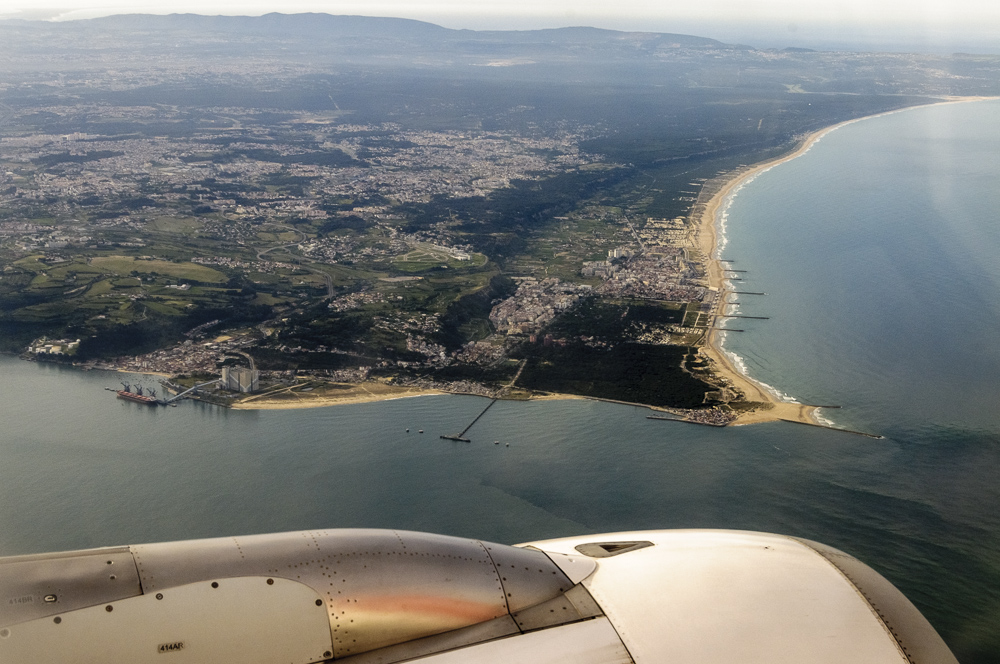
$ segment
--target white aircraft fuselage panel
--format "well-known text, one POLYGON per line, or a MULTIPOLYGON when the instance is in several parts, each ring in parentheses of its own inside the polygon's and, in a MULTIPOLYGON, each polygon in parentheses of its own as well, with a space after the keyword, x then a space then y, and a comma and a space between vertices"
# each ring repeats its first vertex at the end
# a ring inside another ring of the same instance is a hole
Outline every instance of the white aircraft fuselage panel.
MULTIPOLYGON (((604 540, 647 540, 654 545, 599 559, 597 571, 581 582, 603 610, 637 664, 676 662, 707 664, 845 664, 907 664, 910 660, 877 610, 848 577, 808 543, 784 536, 736 531, 680 530, 597 535, 530 543, 545 551, 574 554, 577 546, 604 540)), ((926 628, 935 638, 932 662, 958 664, 928 623, 926 628)), ((921 615, 880 576, 879 581, 899 595, 891 600, 905 603, 906 619, 921 615)), ((836 552, 861 567, 857 560, 836 552)))

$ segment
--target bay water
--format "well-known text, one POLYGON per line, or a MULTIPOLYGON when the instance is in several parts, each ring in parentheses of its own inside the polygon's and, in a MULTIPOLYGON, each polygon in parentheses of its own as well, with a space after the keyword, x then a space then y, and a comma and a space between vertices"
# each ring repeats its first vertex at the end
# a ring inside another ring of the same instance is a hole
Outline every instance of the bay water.
POLYGON ((883 434, 881 440, 787 423, 720 429, 648 420, 645 409, 593 401, 499 402, 470 430, 470 445, 437 438, 464 428, 488 402, 476 397, 438 396, 294 411, 231 411, 191 401, 174 408, 151 408, 113 398, 120 375, 0 358, 0 555, 189 538, 336 527, 377 527, 422 530, 510 543, 575 534, 658 528, 731 528, 777 532, 823 541, 867 561, 903 590, 932 621, 964 664, 1000 661, 1000 347, 996 342, 1000 316, 1000 103, 979 102, 916 109, 846 125, 824 137, 807 154, 763 173, 740 190, 727 209, 725 257, 746 271, 737 290, 768 292, 767 296, 740 296, 739 310, 769 321, 743 320, 725 343, 754 376, 801 402, 843 406, 823 413, 837 426, 883 434))

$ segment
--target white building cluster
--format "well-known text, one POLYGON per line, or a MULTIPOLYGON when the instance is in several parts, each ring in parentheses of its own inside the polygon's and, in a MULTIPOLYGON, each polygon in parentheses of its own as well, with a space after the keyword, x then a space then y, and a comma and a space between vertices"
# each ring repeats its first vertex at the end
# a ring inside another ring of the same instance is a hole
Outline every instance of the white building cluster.
POLYGON ((71 340, 67 339, 49 340, 44 337, 35 341, 27 348, 27 353, 36 354, 67 355, 74 354, 78 348, 80 343, 80 339, 71 340))
POLYGON ((224 366, 222 369, 221 384, 222 389, 244 393, 248 393, 253 392, 259 389, 259 371, 241 367, 224 366))
POLYGON ((550 278, 539 281, 533 278, 523 278, 515 295, 494 306, 489 317, 498 332, 508 334, 524 334, 538 331, 553 319, 557 314, 570 308, 582 297, 592 291, 590 286, 560 282, 559 278, 550 278))

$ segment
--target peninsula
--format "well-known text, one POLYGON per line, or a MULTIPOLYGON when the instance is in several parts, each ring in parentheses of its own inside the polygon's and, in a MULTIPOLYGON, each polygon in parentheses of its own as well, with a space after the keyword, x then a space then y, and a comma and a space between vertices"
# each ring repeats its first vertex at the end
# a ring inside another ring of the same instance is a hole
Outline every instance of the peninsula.
POLYGON ((583 397, 649 406, 689 421, 717 426, 775 419, 817 422, 808 406, 781 402, 734 368, 719 346, 719 317, 726 314, 726 281, 716 257, 716 213, 736 185, 780 160, 791 158, 839 123, 962 95, 1000 94, 1000 58, 761 50, 693 36, 576 29, 507 33, 456 31, 414 21, 350 17, 273 15, 264 17, 132 16, 66 23, 0 22, 0 34, 13 48, 0 102, 0 350, 36 359, 130 372, 167 374, 178 389, 244 370, 255 378, 201 394, 216 403, 240 408, 301 407, 445 392, 520 399, 583 397), (62 45, 58 56, 43 55, 53 39, 62 45))

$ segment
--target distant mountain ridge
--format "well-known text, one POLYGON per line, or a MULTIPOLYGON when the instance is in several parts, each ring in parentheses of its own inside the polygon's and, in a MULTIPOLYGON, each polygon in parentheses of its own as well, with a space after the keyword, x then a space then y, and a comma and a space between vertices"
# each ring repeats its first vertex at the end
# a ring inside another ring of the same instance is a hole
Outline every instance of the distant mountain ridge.
POLYGON ((27 21, 12 19, 0 22, 0 26, 32 28, 55 32, 104 31, 182 31, 190 33, 305 38, 316 36, 332 37, 398 39, 434 39, 446 42, 468 42, 565 45, 586 44, 591 46, 621 44, 625 43, 644 48, 669 47, 735 49, 744 49, 750 47, 727 44, 713 39, 683 34, 648 32, 629 32, 582 26, 550 29, 487 31, 447 28, 431 23, 413 19, 318 13, 281 14, 271 13, 260 16, 213 16, 194 14, 127 14, 65 22, 27 21))

